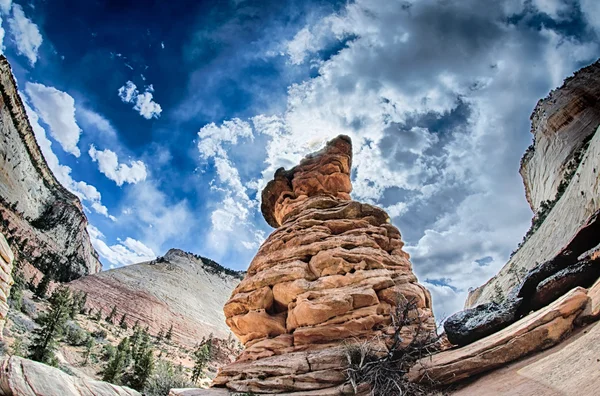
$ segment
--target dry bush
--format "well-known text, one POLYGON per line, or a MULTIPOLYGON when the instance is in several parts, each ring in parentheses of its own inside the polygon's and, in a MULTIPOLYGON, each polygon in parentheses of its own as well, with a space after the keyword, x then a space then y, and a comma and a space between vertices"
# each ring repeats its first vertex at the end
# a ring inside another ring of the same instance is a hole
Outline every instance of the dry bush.
POLYGON ((392 314, 392 325, 395 333, 390 338, 383 340, 378 338, 351 343, 346 346, 346 355, 348 362, 348 367, 346 371, 347 379, 356 394, 361 384, 368 384, 371 390, 371 395, 378 396, 427 396, 442 395, 435 387, 435 381, 428 381, 429 385, 410 382, 406 379, 406 375, 411 367, 421 358, 429 356, 439 349, 439 337, 424 329, 414 299, 409 301, 405 299, 398 303, 395 310, 392 314), (402 329, 415 323, 417 331, 412 340, 407 346, 403 346, 402 329))

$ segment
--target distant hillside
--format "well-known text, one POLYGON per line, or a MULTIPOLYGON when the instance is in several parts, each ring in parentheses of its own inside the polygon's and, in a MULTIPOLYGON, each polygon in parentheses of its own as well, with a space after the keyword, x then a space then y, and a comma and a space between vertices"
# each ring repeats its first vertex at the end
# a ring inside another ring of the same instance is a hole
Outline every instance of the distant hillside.
POLYGON ((0 232, 4 233, 16 254, 16 261, 21 268, 25 267, 29 264, 45 273, 52 272, 56 280, 69 281, 84 275, 100 272, 101 268, 97 253, 92 246, 86 228, 88 223, 79 199, 59 183, 49 168, 40 150, 29 122, 8 62, 4 56, 0 57, 0 232))
POLYGON ((153 261, 132 265, 87 276, 69 283, 70 288, 88 292, 87 305, 95 310, 101 309, 106 316, 113 306, 117 306, 118 318, 125 312, 131 325, 137 320, 150 327, 150 333, 154 335, 167 330, 173 323, 173 339, 179 343, 191 346, 211 334, 220 338, 228 338, 230 332, 225 323, 223 308, 232 291, 242 278, 242 273, 225 268, 211 260, 176 249, 170 249, 166 255, 153 261))

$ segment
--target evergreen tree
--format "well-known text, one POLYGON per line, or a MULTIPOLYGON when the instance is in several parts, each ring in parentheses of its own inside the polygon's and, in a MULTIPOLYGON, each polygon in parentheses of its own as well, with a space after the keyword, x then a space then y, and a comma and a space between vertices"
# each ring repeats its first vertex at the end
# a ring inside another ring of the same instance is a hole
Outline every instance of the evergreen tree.
MULTIPOLYGON (((79 309, 79 313, 84 314, 85 314, 86 310, 87 299, 88 297, 88 292, 84 292, 80 301, 79 309)), ((91 312, 91 311, 92 310, 88 311, 91 312)))
POLYGON ((83 355, 84 359, 83 364, 84 366, 88 364, 93 349, 95 345, 95 341, 93 337, 88 337, 87 341, 86 342, 86 348, 84 351, 83 355))
POLYGON ((103 381, 105 381, 116 384, 119 384, 122 377, 129 362, 130 347, 129 338, 126 337, 120 342, 114 355, 109 361, 103 373, 103 381))
POLYGON ((132 354, 134 360, 132 377, 129 385, 133 388, 141 391, 144 387, 153 371, 154 367, 154 358, 153 351, 150 345, 147 333, 140 331, 138 341, 136 352, 132 354))
POLYGON ((20 311, 22 306, 23 292, 25 288, 25 280, 23 275, 21 271, 15 266, 13 268, 12 275, 14 282, 10 290, 9 303, 10 307, 16 311, 20 311))
POLYGON ((37 361, 53 365, 57 363, 54 354, 58 337, 62 334, 64 326, 69 317, 71 306, 71 292, 65 287, 60 287, 54 292, 50 298, 51 307, 48 313, 40 316, 38 319, 39 328, 33 331, 34 335, 33 341, 29 349, 30 353, 30 358, 37 361))
POLYGON ((98 309, 94 317, 93 318, 94 321, 99 322, 101 320, 102 310, 103 309, 99 308, 98 309))
POLYGON ((162 340, 162 339, 164 336, 164 330, 162 326, 157 335, 157 339, 158 341, 162 340))
POLYGON ((206 368, 211 357, 211 353, 208 344, 204 344, 197 349, 194 353, 194 365, 191 378, 192 381, 195 385, 203 375, 204 369, 206 368))
POLYGON ((128 314, 124 313, 121 318, 121 319, 119 323, 119 327, 125 330, 127 330, 128 326, 126 321, 127 315, 128 314))
POLYGON ((165 336, 165 337, 167 340, 171 340, 172 338, 173 325, 171 324, 165 336))
POLYGON ((38 284, 34 292, 34 296, 40 299, 41 299, 45 298, 48 291, 50 280, 51 280, 49 275, 47 274, 46 273, 38 284))
POLYGON ((114 319, 117 313, 117 309, 116 305, 113 305, 113 307, 111 311, 107 317, 106 316, 106 321, 112 324, 114 324, 114 319))

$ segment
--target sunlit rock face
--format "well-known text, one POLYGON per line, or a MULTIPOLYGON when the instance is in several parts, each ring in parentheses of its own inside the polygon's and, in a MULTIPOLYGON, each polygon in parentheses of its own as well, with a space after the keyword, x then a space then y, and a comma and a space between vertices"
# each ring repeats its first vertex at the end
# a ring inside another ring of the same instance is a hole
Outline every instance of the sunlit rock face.
POLYGON ((435 326, 429 292, 417 282, 398 229, 390 224, 389 216, 380 208, 351 200, 350 172, 352 160, 352 146, 349 136, 339 136, 328 143, 324 149, 307 157, 297 166, 287 171, 280 168, 262 193, 262 212, 268 223, 277 228, 262 245, 250 265, 246 276, 233 292, 224 309, 228 325, 247 348, 236 362, 222 369, 214 383, 240 392, 275 393, 317 391, 321 394, 340 394, 345 380, 344 371, 347 361, 344 355, 344 343, 376 339, 384 343, 393 332, 390 314, 399 301, 412 300, 417 304, 419 318, 415 316, 413 324, 404 328, 402 332, 404 342, 408 343, 418 330, 434 331, 435 326))
POLYGON ((2 332, 9 308, 8 303, 8 299, 13 282, 12 275, 11 277, 14 256, 3 234, 0 232, 0 340, 2 340, 2 332))
POLYGON ((61 185, 49 167, 41 151, 29 121, 9 64, 4 56, 0 57, 0 230, 10 243, 21 271, 30 279, 34 276, 39 280, 41 276, 40 272, 51 274, 56 281, 67 281, 101 271, 101 265, 86 230, 88 222, 79 198, 61 185))

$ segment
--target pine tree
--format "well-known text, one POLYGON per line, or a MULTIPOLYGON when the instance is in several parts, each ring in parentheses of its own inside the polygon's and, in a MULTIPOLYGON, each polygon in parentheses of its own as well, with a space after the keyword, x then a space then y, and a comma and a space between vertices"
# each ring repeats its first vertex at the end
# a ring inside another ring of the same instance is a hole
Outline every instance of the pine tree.
POLYGON ((144 387, 154 368, 154 358, 153 351, 149 343, 149 337, 145 334, 140 332, 141 338, 140 336, 137 352, 134 356, 133 374, 129 385, 133 388, 141 391, 144 387))
POLYGON ((98 309, 94 317, 93 318, 94 321, 99 322, 101 320, 102 310, 103 309, 99 308, 98 309))
POLYGON ((192 381, 195 385, 203 375, 204 370, 207 366, 210 359, 211 352, 208 346, 210 344, 204 344, 197 349, 194 353, 194 365, 191 378, 192 381))
POLYGON ((127 366, 128 366, 130 350, 129 338, 124 338, 118 345, 116 353, 108 363, 103 373, 103 381, 119 384, 127 366))
POLYGON ((162 326, 157 335, 157 339, 158 341, 162 340, 162 339, 164 336, 164 330, 162 326))
POLYGON ((41 299, 45 298, 48 291, 50 280, 51 280, 49 275, 45 274, 37 286, 34 293, 34 296, 40 299, 41 299))
POLYGON ((57 363, 54 355, 54 351, 56 347, 57 338, 62 334, 64 326, 69 317, 71 306, 71 292, 65 287, 60 287, 54 292, 50 298, 51 307, 48 313, 39 317, 38 322, 40 328, 33 330, 34 338, 30 348, 30 358, 37 361, 53 365, 57 363))
MULTIPOLYGON (((88 295, 88 292, 84 292, 80 301, 79 309, 79 313, 84 314, 85 314, 86 307, 88 295)), ((92 310, 88 311, 91 312, 91 311, 92 310)))
POLYGON ((127 330, 128 326, 126 321, 127 315, 128 314, 124 313, 121 318, 121 319, 119 323, 119 327, 125 330, 127 330))
POLYGON ((171 324, 165 336, 165 337, 167 340, 171 340, 172 338, 173 325, 171 324))
POLYGON ((88 363, 93 349, 95 345, 95 341, 93 337, 88 337, 87 341, 86 342, 86 348, 84 351, 83 355, 84 359, 83 364, 85 367, 88 363))
POLYGON ((113 307, 111 311, 107 317, 106 316, 106 321, 112 324, 114 324, 114 319, 117 313, 117 309, 116 305, 113 305, 113 307))

